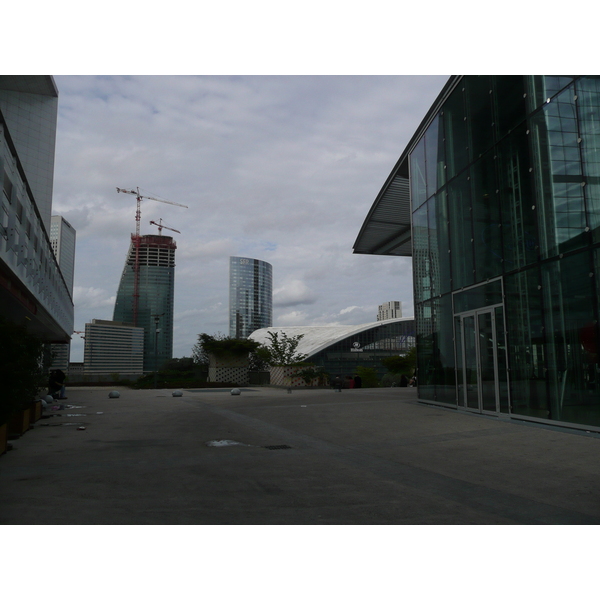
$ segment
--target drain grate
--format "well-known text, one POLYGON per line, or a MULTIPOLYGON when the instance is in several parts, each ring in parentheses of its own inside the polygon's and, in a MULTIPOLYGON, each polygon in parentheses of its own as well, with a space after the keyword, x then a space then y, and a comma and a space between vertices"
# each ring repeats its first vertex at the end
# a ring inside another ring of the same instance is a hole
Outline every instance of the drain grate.
POLYGON ((288 445, 268 445, 263 447, 270 450, 291 449, 292 449, 292 447, 288 445))

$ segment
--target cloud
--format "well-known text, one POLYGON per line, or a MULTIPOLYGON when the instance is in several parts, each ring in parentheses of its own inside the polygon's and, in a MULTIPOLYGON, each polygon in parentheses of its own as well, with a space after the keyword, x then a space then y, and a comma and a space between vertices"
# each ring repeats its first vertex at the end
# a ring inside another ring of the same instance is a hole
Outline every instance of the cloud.
POLYGON ((80 286, 74 286, 73 295, 74 304, 80 308, 84 308, 88 309, 93 308, 99 308, 114 307, 116 295, 110 295, 105 289, 89 287, 85 288, 80 286))
POLYGON ((59 110, 54 183, 54 214, 62 214, 77 229, 75 328, 81 331, 91 318, 109 318, 135 223, 135 197, 117 193, 115 187, 140 188, 147 195, 187 205, 188 209, 152 201, 142 201, 141 234, 157 231, 148 221, 161 219, 182 234, 173 234, 176 244, 174 356, 188 355, 198 333, 228 332, 229 256, 240 255, 265 260, 274 266, 274 325, 358 324, 375 321, 377 305, 390 300, 402 300, 404 314, 412 314, 412 275, 410 258, 354 255, 351 248, 368 210, 395 163, 447 78, 408 76, 359 77, 353 76, 115 76, 57 76, 59 110))
POLYGON ((291 280, 283 286, 273 291, 273 307, 284 308, 300 305, 313 304, 317 301, 318 297, 303 281, 297 280, 291 280))

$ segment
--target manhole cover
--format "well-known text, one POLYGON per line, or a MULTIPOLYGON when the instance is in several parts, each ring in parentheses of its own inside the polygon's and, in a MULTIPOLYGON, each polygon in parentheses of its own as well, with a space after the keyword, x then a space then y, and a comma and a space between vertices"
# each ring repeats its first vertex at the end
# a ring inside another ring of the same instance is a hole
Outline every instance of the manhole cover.
POLYGON ((291 449, 292 447, 288 445, 267 445, 269 446, 264 446, 264 448, 271 450, 291 449))

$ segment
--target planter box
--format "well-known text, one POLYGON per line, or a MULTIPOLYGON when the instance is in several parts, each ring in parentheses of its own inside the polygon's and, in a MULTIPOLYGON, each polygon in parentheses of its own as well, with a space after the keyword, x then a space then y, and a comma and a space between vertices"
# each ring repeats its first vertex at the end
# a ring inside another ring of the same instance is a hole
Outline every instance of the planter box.
POLYGON ((209 374, 208 378, 210 382, 214 382, 229 383, 237 385, 248 385, 248 376, 249 360, 247 356, 239 357, 218 357, 209 353, 209 374))
POLYGON ((8 427, 7 423, 3 423, 5 424, 0 425, 0 455, 6 452, 7 448, 8 438, 8 427))
POLYGON ((34 423, 41 419, 42 413, 42 404, 39 400, 33 402, 30 408, 30 423, 34 423))
POLYGON ((30 426, 30 409, 28 408, 14 415, 8 423, 8 431, 9 435, 22 435, 29 430, 30 426))
POLYGON ((299 374, 305 367, 299 366, 273 366, 270 370, 270 381, 271 385, 292 387, 310 387, 318 385, 319 381, 318 377, 312 380, 309 386, 299 374))

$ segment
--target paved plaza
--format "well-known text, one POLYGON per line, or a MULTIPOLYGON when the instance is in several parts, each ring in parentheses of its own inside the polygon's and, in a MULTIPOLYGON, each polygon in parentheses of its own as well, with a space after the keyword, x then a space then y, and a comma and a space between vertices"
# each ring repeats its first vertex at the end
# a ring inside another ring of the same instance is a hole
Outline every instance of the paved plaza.
POLYGON ((173 397, 170 390, 133 390, 122 388, 70 388, 62 410, 52 410, 21 438, 12 441, 13 449, 0 457, 0 524, 274 524, 354 525, 359 524, 600 524, 600 436, 593 433, 502 420, 419 404, 413 388, 352 389, 341 392, 253 387, 234 397, 229 390, 185 390, 182 397, 173 397), (108 398, 109 389, 119 389, 121 398, 108 398))

